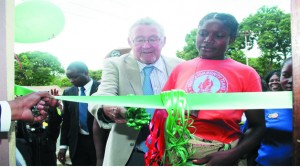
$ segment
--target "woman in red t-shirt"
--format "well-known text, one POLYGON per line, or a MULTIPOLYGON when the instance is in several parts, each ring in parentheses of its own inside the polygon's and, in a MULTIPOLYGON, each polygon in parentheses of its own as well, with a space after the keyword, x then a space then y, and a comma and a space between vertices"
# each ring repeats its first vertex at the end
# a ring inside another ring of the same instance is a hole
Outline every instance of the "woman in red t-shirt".
MULTIPOLYGON (((219 93, 242 92, 261 92, 261 81, 259 76, 254 69, 229 58, 225 54, 230 44, 234 42, 238 31, 238 23, 232 15, 224 13, 210 13, 200 20, 197 33, 196 46, 199 53, 198 57, 180 64, 173 70, 163 90, 164 91, 179 89, 183 90, 187 93, 219 93)), ((263 110, 201 110, 196 112, 196 115, 192 116, 193 121, 192 128, 189 129, 199 143, 209 143, 206 148, 202 146, 206 144, 192 145, 196 147, 196 153, 190 158, 194 164, 218 165, 235 165, 240 157, 258 146, 265 129, 264 114, 263 110), (242 136, 239 125, 241 118, 244 111, 248 121, 250 129, 242 136), (210 150, 206 153, 200 151, 211 149, 212 142, 222 146, 229 145, 231 149, 216 148, 215 150, 210 150)), ((164 157, 163 153, 167 147, 164 142, 164 138, 166 134, 163 127, 154 127, 158 125, 164 126, 164 121, 167 116, 166 110, 157 110, 150 125, 153 133, 153 128, 160 128, 159 135, 152 133, 149 138, 153 137, 152 143, 158 143, 151 149, 156 149, 154 152, 150 150, 153 159, 155 151, 161 152, 157 154, 156 161, 162 160, 161 164, 170 164, 170 160, 175 157, 164 157), (154 135, 159 136, 156 141, 154 135)), ((156 165, 160 163, 152 163, 150 154, 146 155, 146 163, 149 159, 149 165, 156 165)))

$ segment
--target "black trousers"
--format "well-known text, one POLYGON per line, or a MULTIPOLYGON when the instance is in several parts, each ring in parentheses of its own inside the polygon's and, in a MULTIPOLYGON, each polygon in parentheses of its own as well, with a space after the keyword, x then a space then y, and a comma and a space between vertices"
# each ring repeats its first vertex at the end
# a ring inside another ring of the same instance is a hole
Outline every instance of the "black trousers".
POLYGON ((79 134, 78 137, 77 145, 74 157, 72 159, 71 157, 72 165, 75 166, 96 166, 96 153, 94 144, 93 137, 92 135, 85 135, 79 134))
POLYGON ((38 136, 35 137, 37 138, 33 138, 32 142, 27 142, 25 139, 19 138, 16 139, 16 145, 23 157, 26 162, 26 165, 31 166, 56 166, 57 159, 56 156, 56 140, 52 140, 47 138, 42 138, 38 136))

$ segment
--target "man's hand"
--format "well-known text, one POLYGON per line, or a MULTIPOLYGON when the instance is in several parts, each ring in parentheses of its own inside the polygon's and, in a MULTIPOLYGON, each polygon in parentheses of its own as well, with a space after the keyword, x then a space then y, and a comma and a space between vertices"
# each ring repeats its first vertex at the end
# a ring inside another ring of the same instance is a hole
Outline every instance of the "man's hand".
POLYGON ((53 98, 48 92, 44 91, 42 92, 36 92, 29 94, 25 96, 18 97, 14 100, 8 102, 11 108, 12 112, 12 120, 32 121, 36 122, 44 120, 47 116, 48 102, 53 98), (37 106, 35 108, 39 110, 39 116, 35 117, 32 115, 32 111, 31 110, 33 106, 37 106))
POLYGON ((60 149, 58 153, 57 158, 63 165, 65 165, 66 159, 66 153, 67 149, 60 149))
MULTIPOLYGON (((55 99, 50 99, 49 104, 51 107, 59 107, 61 110, 61 102, 60 104, 59 100, 55 99)), ((51 89, 50 93, 51 91, 51 95, 55 96, 59 96, 59 91, 56 89, 51 89)))
POLYGON ((114 106, 103 105, 103 110, 104 114, 112 120, 113 120, 117 123, 126 123, 126 116, 125 118, 126 109, 122 107, 114 106))

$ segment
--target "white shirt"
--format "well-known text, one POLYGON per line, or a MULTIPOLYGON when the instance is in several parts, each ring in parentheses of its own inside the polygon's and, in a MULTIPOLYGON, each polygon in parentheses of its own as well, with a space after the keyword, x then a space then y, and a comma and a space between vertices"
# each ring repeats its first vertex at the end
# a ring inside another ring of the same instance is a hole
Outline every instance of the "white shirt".
POLYGON ((11 109, 9 103, 6 101, 0 101, 0 107, 1 113, 0 118, 1 116, 1 120, 0 124, 1 124, 0 128, 0 132, 5 132, 9 131, 11 123, 11 109))
MULTIPOLYGON (((85 86, 84 84, 85 92, 86 96, 90 96, 91 88, 92 88, 93 80, 91 79, 85 86)), ((80 96, 80 88, 82 87, 78 87, 79 91, 78 92, 78 96, 80 96)))
MULTIPOLYGON (((151 82, 154 94, 160 94, 168 78, 167 71, 164 63, 161 57, 153 64, 150 65, 154 66, 154 68, 150 75, 151 82)), ((141 80, 141 85, 143 85, 144 78, 144 74, 143 69, 145 66, 150 66, 145 64, 144 64, 138 61, 137 60, 140 72, 141 80)))

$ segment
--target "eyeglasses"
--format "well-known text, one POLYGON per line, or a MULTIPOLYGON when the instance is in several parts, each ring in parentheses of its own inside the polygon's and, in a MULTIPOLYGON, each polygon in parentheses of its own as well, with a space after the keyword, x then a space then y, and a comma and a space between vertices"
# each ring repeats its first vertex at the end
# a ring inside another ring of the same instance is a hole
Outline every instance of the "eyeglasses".
POLYGON ((141 38, 137 38, 133 40, 133 43, 136 45, 140 45, 145 44, 146 40, 149 44, 154 45, 155 45, 159 43, 160 39, 159 37, 155 37, 147 39, 141 38))

